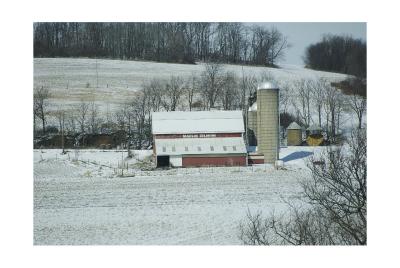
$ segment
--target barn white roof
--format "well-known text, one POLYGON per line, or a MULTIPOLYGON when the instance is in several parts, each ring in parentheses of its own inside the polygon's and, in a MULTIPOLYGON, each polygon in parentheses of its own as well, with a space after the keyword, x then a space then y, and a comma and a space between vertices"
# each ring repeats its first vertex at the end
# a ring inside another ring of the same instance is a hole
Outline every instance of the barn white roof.
POLYGON ((170 139, 155 139, 156 153, 158 155, 189 155, 212 154, 246 154, 246 148, 242 137, 232 137, 230 138, 192 138, 170 139))
POLYGON ((240 133, 244 132, 244 126, 242 112, 240 111, 198 111, 190 112, 177 111, 173 112, 154 112, 152 115, 152 130, 153 134, 179 134, 202 133, 240 133))

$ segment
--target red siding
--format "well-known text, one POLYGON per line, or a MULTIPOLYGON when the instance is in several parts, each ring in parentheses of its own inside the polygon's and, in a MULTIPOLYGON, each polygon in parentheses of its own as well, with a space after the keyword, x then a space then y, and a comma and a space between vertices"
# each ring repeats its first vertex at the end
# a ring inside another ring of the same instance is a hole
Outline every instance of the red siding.
POLYGON ((255 164, 264 164, 264 159, 253 159, 249 158, 248 160, 248 164, 250 165, 255 164))
POLYGON ((219 137, 240 137, 242 136, 241 133, 217 133, 216 136, 219 137))
POLYGON ((187 157, 183 157, 182 165, 185 167, 209 166, 246 166, 246 156, 234 156, 212 157, 187 157))
POLYGON ((153 136, 155 137, 153 138, 158 139, 169 139, 182 138, 182 134, 157 134, 153 136))

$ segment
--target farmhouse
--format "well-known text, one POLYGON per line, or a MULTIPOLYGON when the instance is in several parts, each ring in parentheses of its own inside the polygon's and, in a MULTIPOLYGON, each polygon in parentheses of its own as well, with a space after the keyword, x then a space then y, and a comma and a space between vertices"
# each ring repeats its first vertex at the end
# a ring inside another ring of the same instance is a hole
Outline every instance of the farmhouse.
POLYGON ((152 118, 153 148, 157 166, 191 167, 196 166, 243 166, 247 165, 247 153, 244 141, 244 123, 241 111, 206 111, 184 112, 180 111, 178 112, 154 112, 152 118))

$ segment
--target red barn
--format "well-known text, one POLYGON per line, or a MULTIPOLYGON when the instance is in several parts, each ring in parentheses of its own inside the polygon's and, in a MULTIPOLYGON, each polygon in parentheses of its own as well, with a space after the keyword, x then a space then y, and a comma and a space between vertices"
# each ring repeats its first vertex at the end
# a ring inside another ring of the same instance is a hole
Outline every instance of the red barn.
POLYGON ((247 156, 246 147, 244 141, 244 127, 242 111, 204 111, 184 112, 180 111, 178 112, 153 112, 152 117, 153 149, 156 160, 158 166, 190 167, 197 166, 243 166, 247 165, 247 156))

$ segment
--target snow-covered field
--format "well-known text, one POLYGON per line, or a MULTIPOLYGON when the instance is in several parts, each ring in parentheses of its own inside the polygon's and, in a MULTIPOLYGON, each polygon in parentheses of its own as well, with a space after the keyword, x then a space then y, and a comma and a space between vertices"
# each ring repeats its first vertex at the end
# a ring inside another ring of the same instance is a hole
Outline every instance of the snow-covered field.
POLYGON ((140 171, 134 168, 134 163, 149 156, 152 151, 136 151, 136 159, 129 160, 133 167, 128 169, 130 177, 121 177, 114 171, 124 157, 122 151, 81 150, 77 156, 73 151, 61 156, 61 150, 34 150, 34 244, 151 244, 155 245, 176 244, 240 244, 238 237, 238 224, 245 219, 247 210, 254 211, 261 210, 266 214, 274 210, 278 212, 284 208, 286 199, 292 199, 299 196, 300 188, 299 182, 311 176, 305 166, 305 159, 322 148, 300 147, 281 148, 281 157, 285 162, 285 170, 275 170, 271 165, 260 165, 252 167, 194 168, 150 171, 140 171))
MULTIPOLYGON (((47 86, 52 90, 53 96, 51 102, 55 104, 77 103, 82 99, 88 101, 94 101, 102 106, 100 107, 105 111, 107 107, 111 110, 134 95, 135 91, 141 88, 143 83, 155 78, 160 79, 169 79, 171 75, 180 76, 186 79, 192 74, 198 75, 204 70, 204 64, 200 63, 195 65, 183 64, 160 63, 139 61, 88 59, 60 58, 34 58, 34 86, 47 86)), ((264 67, 245 66, 235 65, 224 65, 224 70, 234 72, 239 78, 243 75, 251 75, 258 76, 266 72, 272 75, 276 80, 288 83, 301 79, 309 78, 314 79, 322 77, 330 81, 339 81, 348 77, 344 74, 316 71, 293 65, 284 65, 280 69, 264 67)))

